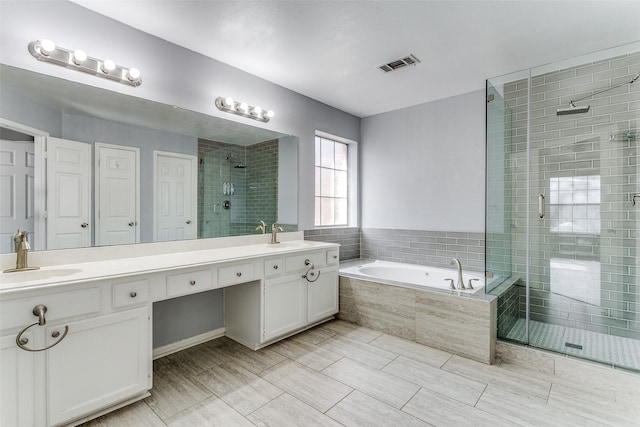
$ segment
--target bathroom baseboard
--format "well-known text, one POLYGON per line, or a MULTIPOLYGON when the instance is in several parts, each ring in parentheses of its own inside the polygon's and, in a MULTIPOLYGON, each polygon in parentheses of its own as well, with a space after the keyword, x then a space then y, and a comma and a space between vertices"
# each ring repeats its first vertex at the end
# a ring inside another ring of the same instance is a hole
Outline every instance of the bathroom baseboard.
POLYGON ((223 327, 173 343, 153 349, 153 359, 155 360, 159 358, 164 357, 196 345, 225 336, 225 328, 223 327))

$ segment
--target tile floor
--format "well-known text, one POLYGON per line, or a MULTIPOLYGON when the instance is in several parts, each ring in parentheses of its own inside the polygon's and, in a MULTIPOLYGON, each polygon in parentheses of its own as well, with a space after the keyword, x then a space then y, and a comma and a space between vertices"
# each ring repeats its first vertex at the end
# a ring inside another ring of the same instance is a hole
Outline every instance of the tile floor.
MULTIPOLYGON (((548 349, 559 353, 605 363, 615 367, 631 370, 640 371, 640 341, 628 338, 605 334, 587 330, 534 321, 530 321, 530 345, 538 347, 548 349), (583 348, 573 348, 565 344, 568 343, 578 345, 583 348)), ((526 319, 518 319, 505 338, 521 342, 526 342, 526 319)))
POLYGON ((640 426, 640 390, 633 385, 599 384, 595 387, 559 378, 505 362, 490 366, 342 321, 332 321, 256 352, 250 350, 226 338, 220 338, 154 361, 154 385, 149 398, 89 422, 84 426, 279 426, 509 426, 640 426))

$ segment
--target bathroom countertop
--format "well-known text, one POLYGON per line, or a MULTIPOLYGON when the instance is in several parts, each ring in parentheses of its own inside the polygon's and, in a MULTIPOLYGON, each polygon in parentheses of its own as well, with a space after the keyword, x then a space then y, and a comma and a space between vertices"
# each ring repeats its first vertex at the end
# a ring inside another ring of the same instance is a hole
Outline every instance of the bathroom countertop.
POLYGON ((88 281, 121 277, 131 275, 166 271, 225 262, 238 262, 256 258, 338 247, 339 244, 300 240, 283 242, 275 245, 267 244, 258 244, 218 248, 157 255, 112 259, 108 260, 52 266, 30 271, 6 273, 0 273, 0 295, 38 288, 46 288, 88 281))

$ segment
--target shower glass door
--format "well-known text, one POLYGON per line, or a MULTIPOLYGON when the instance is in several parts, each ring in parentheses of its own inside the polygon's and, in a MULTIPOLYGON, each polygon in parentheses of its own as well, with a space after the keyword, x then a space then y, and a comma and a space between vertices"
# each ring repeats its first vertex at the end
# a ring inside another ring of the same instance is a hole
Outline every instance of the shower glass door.
MULTIPOLYGON (((640 203, 633 204, 634 195, 640 191, 638 151, 640 112, 640 84, 630 83, 640 70, 640 46, 636 44, 530 70, 530 76, 514 76, 501 84, 506 105, 512 109, 511 134, 517 137, 505 142, 511 146, 511 195, 509 199, 512 218, 511 237, 513 253, 512 272, 517 278, 518 318, 510 329, 499 331, 500 337, 565 354, 632 370, 640 370, 640 263, 638 253, 640 226, 640 203), (570 107, 573 100, 585 98, 574 104, 576 109, 559 115, 557 110, 570 107)), ((508 293, 498 293, 503 306, 508 299, 508 293)), ((487 234, 487 251, 493 237, 487 234)), ((488 183, 487 194, 495 194, 488 183)), ((488 151, 488 156, 496 156, 495 152, 488 151)))

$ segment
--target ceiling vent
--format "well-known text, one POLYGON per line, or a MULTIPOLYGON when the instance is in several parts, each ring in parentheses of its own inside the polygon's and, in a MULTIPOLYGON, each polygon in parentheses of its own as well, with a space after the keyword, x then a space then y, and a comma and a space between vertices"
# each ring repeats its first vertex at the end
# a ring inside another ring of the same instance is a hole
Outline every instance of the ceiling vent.
POLYGON ((412 54, 410 54, 405 57, 398 59, 382 65, 378 67, 381 70, 386 73, 411 65, 414 66, 421 62, 412 54))

